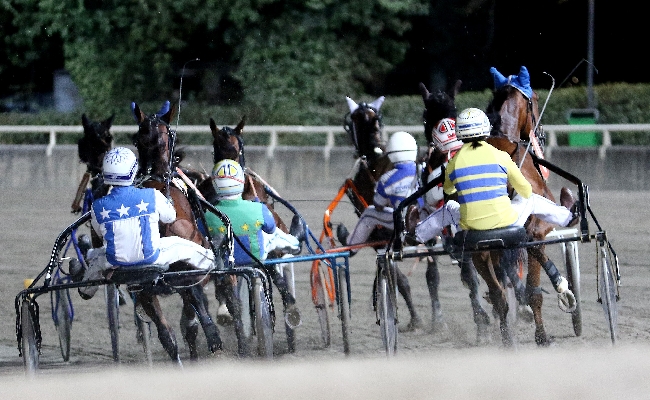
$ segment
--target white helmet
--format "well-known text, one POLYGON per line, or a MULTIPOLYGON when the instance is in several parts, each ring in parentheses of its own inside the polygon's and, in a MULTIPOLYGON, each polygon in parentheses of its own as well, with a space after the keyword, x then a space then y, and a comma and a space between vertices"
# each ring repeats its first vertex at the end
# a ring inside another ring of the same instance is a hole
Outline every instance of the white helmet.
POLYGON ((407 132, 401 131, 393 133, 387 144, 386 149, 387 154, 391 162, 394 163, 409 161, 415 161, 417 157, 418 146, 412 135, 407 132))
POLYGON ((228 159, 224 159, 215 164, 212 173, 213 185, 219 198, 235 197, 242 194, 244 187, 244 173, 242 168, 238 162, 228 159))
POLYGON ((456 120, 456 134, 458 139, 463 140, 489 136, 491 129, 490 123, 486 115, 482 110, 475 108, 469 108, 460 112, 456 120))
POLYGON ((130 149, 123 147, 116 147, 108 152, 105 156, 103 160, 102 172, 105 184, 120 186, 129 186, 133 184, 138 168, 138 162, 136 156, 130 149))
POLYGON ((463 143, 458 140, 456 136, 456 120, 449 118, 443 118, 434 128, 432 133, 434 146, 439 150, 444 152, 448 151, 455 150, 461 147, 463 143))

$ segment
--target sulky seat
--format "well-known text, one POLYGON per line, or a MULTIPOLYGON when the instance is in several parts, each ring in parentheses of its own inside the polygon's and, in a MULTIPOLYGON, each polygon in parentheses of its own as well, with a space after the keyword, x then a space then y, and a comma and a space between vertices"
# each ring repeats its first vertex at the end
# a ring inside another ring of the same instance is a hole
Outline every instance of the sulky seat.
POLYGON ((507 227, 488 230, 470 230, 458 232, 454 237, 453 244, 460 249, 471 250, 486 250, 517 247, 528 241, 528 236, 525 228, 517 226, 513 227, 507 227))

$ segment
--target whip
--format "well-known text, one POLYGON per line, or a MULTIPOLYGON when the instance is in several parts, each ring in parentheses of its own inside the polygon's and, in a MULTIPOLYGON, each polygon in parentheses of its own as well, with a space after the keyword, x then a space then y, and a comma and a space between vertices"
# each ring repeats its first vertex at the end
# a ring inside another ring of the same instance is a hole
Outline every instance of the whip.
POLYGON ((182 86, 185 69, 186 65, 191 62, 198 61, 200 61, 199 57, 186 62, 183 66, 180 80, 179 89, 179 95, 178 108, 176 126, 176 130, 178 130, 179 121, 180 117, 181 102, 182 96, 182 86))
MULTIPOLYGON (((543 106, 535 125, 533 130, 533 134, 537 131, 548 102, 550 98, 555 85, 555 81, 554 77, 546 72, 542 72, 549 76, 552 80, 552 84, 543 106)), ((532 140, 529 140, 527 145, 526 150, 519 165, 520 170, 525 159, 525 155, 528 153, 532 140)))

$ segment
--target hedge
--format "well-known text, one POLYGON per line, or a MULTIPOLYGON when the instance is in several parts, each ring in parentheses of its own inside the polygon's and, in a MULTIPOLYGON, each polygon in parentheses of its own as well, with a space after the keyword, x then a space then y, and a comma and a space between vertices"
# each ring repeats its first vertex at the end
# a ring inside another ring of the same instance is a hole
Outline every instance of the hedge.
MULTIPOLYGON (((288 102, 282 105, 281 109, 267 110, 248 108, 244 105, 238 106, 215 106, 192 101, 183 103, 178 123, 188 125, 205 125, 207 133, 210 118, 214 118, 218 125, 235 126, 245 114, 249 125, 283 125, 290 121, 302 121, 301 125, 342 125, 344 117, 348 110, 346 102, 342 99, 340 105, 333 107, 320 106, 316 104, 292 104, 288 102)), ((594 86, 594 93, 600 117, 598 122, 606 124, 633 123, 650 123, 650 84, 611 83, 594 86)), ((571 87, 553 90, 543 115, 542 124, 567 124, 567 110, 587 107, 586 87, 571 87)), ((385 125, 418 125, 422 123, 423 102, 420 95, 408 96, 388 97, 382 105, 383 121, 385 125)), ((0 125, 80 125, 82 111, 71 113, 58 113, 51 110, 37 113, 0 113, 0 125)), ((468 107, 485 108, 493 95, 489 89, 481 92, 460 92, 456 100, 458 110, 468 107)), ((89 115, 89 118, 98 120, 107 118, 112 112, 116 114, 114 125, 126 125, 134 123, 128 104, 118 106, 102 115, 89 115)), ((614 144, 650 144, 650 136, 643 132, 613 133, 612 139, 614 144)), ((27 136, 19 139, 12 135, 0 135, 0 142, 40 143, 47 141, 42 135, 27 136)), ((159 108, 161 103, 144 103, 139 106, 147 112, 153 112, 159 108)), ((540 110, 541 110, 550 90, 538 90, 540 110)), ((353 98, 357 102, 374 100, 374 96, 363 95, 353 98)), ((321 143, 307 143, 317 145, 321 143)))

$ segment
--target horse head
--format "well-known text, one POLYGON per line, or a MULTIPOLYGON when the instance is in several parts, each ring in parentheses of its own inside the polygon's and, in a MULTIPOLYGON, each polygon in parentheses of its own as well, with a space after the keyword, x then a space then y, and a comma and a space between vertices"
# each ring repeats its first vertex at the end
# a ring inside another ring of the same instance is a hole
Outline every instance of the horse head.
MULTIPOLYGON (((491 68, 495 83, 492 99, 488 105, 486 113, 492 125, 492 136, 504 136, 513 142, 526 141, 530 140, 530 135, 539 120, 538 95, 530 86, 530 79, 527 69, 522 66, 518 75, 511 75, 507 78, 500 74, 495 68, 491 68)), ((541 132, 534 132, 539 138, 544 139, 541 132)))
POLYGON ((423 120, 426 140, 429 144, 433 142, 432 132, 437 123, 444 118, 456 118, 457 111, 455 104, 455 98, 459 91, 462 81, 458 79, 453 86, 446 91, 439 88, 435 89, 430 92, 423 83, 418 84, 423 99, 425 108, 423 114, 423 120))
POLYGON ((235 128, 232 128, 225 126, 220 129, 217 126, 214 119, 210 118, 210 127, 213 138, 213 162, 216 163, 224 159, 231 159, 239 162, 244 169, 245 167, 244 143, 242 134, 245 123, 245 116, 243 116, 241 120, 235 128))
POLYGON ((371 164, 378 159, 384 152, 385 145, 382 138, 382 130, 383 126, 380 108, 385 98, 386 97, 382 96, 369 103, 362 102, 358 104, 348 97, 346 97, 350 112, 345 116, 344 127, 348 133, 359 157, 366 157, 371 164))
POLYGON ((81 161, 87 165, 87 171, 94 175, 101 172, 103 159, 106 152, 111 149, 112 145, 113 137, 110 131, 115 114, 103 121, 98 122, 89 120, 85 113, 82 116, 82 124, 84 132, 84 136, 78 140, 78 155, 81 161))
POLYGON ((163 115, 152 114, 147 116, 136 103, 133 109, 138 125, 138 131, 133 137, 133 144, 137 147, 139 158, 139 174, 143 176, 151 175, 160 178, 171 174, 172 162, 178 162, 172 158, 176 137, 176 132, 170 129, 170 122, 173 116, 174 108, 172 108, 163 115))

